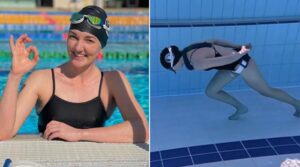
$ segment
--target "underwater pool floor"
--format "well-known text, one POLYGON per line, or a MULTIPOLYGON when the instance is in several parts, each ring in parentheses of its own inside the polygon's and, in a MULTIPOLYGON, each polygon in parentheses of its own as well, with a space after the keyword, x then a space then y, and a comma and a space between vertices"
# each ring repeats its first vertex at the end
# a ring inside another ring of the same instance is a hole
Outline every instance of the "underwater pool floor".
MULTIPOLYGON (((279 166, 282 161, 288 157, 300 159, 300 118, 293 117, 294 108, 286 104, 263 96, 251 90, 230 91, 230 93, 248 106, 249 112, 244 115, 238 120, 228 120, 228 117, 234 112, 234 108, 230 106, 209 98, 202 94, 178 96, 156 97, 151 97, 151 162, 152 166, 175 166, 182 166, 196 164, 199 166, 229 166, 233 167, 238 166, 279 166), (185 153, 189 154, 186 157, 185 153)), ((291 88, 282 88, 296 98, 300 99, 300 87, 295 87, 291 88)))

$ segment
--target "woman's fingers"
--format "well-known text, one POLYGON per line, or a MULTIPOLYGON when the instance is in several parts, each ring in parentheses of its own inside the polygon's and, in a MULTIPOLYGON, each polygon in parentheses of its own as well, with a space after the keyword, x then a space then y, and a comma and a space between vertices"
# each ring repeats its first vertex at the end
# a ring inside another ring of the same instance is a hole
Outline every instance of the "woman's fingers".
POLYGON ((44 132, 43 136, 46 140, 48 137, 50 132, 50 128, 46 127, 45 131, 44 132))
POLYGON ((32 49, 34 54, 33 61, 35 64, 39 61, 40 57, 39 59, 39 54, 37 48, 36 47, 32 47, 34 48, 32 49))
POLYGON ((14 41, 14 39, 13 35, 10 35, 10 46, 11 52, 13 50, 15 46, 14 41))
POLYGON ((28 37, 26 37, 23 42, 26 43, 32 42, 32 39, 28 37))
POLYGON ((26 49, 29 54, 28 57, 32 51, 34 55, 34 56, 32 60, 32 61, 35 65, 39 60, 39 54, 37 48, 34 46, 30 46, 27 48, 26 49))
POLYGON ((13 35, 10 36, 9 45, 10 43, 11 54, 13 58, 12 61, 12 71, 17 74, 24 74, 30 70, 36 65, 39 60, 39 54, 37 48, 34 46, 30 46, 26 48, 26 46, 25 44, 29 42, 32 42, 32 39, 27 36, 29 35, 26 34, 22 34, 14 43, 14 39, 13 35), (34 58, 30 59, 30 54, 33 53, 33 57, 34 58))
POLYGON ((21 39, 20 44, 23 45, 26 43, 32 42, 32 39, 31 38, 27 36, 27 33, 26 36, 21 39))
POLYGON ((45 132, 44 138, 48 140, 52 140, 53 138, 52 136, 52 138, 50 137, 54 134, 58 134, 59 130, 55 129, 51 129, 53 130, 49 130, 47 134, 45 132))
POLYGON ((25 34, 21 35, 17 40, 15 44, 14 42, 14 38, 13 35, 10 35, 10 41, 9 39, 10 48, 12 52, 15 50, 17 49, 15 48, 19 48, 21 49, 22 47, 25 48, 25 43, 32 42, 32 39, 27 36, 27 34, 25 34))
POLYGON ((10 44, 11 46, 15 46, 16 43, 16 45, 19 44, 27 42, 32 42, 32 39, 27 36, 29 35, 25 34, 24 34, 22 35, 17 39, 15 45, 14 43, 14 39, 13 35, 10 35, 10 44))
POLYGON ((243 45, 240 51, 238 52, 241 54, 242 54, 246 53, 250 51, 250 49, 248 49, 243 45))
POLYGON ((24 34, 20 36, 17 40, 15 44, 16 47, 21 49, 24 48, 25 48, 25 43, 32 42, 32 39, 27 36, 29 35, 26 34, 24 34))
POLYGON ((55 120, 51 121, 47 124, 46 129, 44 133, 44 138, 50 140, 54 140, 52 139, 56 138, 60 137, 61 128, 60 124, 61 126, 61 122, 57 121, 53 121, 55 120))
POLYGON ((28 36, 26 36, 26 41, 31 42, 32 42, 32 39, 28 36))
POLYGON ((27 35, 28 34, 24 34, 22 35, 17 39, 16 44, 17 45, 22 44, 24 41, 25 39, 26 41, 27 35))
POLYGON ((51 133, 49 137, 48 136, 48 140, 52 140, 56 138, 59 138, 60 136, 60 132, 58 131, 51 133))
POLYGON ((49 139, 49 137, 50 135, 59 131, 59 127, 58 127, 54 125, 55 126, 47 126, 47 127, 44 133, 44 137, 45 139, 49 139))
POLYGON ((51 127, 49 126, 59 125, 60 122, 58 121, 53 120, 51 121, 47 124, 46 128, 51 127))

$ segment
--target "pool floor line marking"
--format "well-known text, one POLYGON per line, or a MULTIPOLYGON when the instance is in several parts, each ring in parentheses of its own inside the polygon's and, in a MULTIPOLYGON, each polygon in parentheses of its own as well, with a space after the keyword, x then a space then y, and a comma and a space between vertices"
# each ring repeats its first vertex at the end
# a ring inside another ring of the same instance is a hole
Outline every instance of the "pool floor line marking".
MULTIPOLYGON (((276 156, 282 155, 276 151, 275 147, 288 146, 295 146, 300 147, 300 144, 296 142, 296 140, 292 137, 294 136, 283 136, 286 137, 291 137, 295 143, 294 144, 290 144, 272 145, 267 139, 269 138, 264 138, 267 142, 270 145, 264 146, 254 147, 246 148, 244 144, 243 145, 243 141, 250 141, 248 140, 242 140, 240 141, 243 147, 243 149, 237 149, 221 151, 215 145, 220 143, 213 144, 217 151, 203 153, 195 154, 192 155, 190 149, 190 147, 195 147, 209 145, 211 144, 199 145, 186 147, 174 148, 175 149, 179 149, 184 148, 188 149, 189 155, 173 157, 169 158, 162 159, 161 152, 166 150, 154 151, 159 153, 161 159, 152 161, 150 159, 150 163, 151 162, 161 161, 163 166, 164 159, 165 160, 170 160, 174 159, 187 157, 191 158, 193 164, 195 165, 195 163, 193 157, 193 156, 197 156, 213 154, 217 154, 220 156, 220 160, 214 162, 228 161, 229 160, 224 160, 221 154, 222 153, 230 152, 235 151, 246 151, 248 157, 239 158, 239 159, 256 158, 258 158, 250 155, 249 150, 262 149, 272 149, 270 150, 274 151, 275 155, 265 154, 267 155, 259 156, 259 157, 276 156)), ((284 153, 287 154, 300 154, 299 152, 295 153, 284 153)), ((200 163, 199 164, 211 163, 209 162, 204 162, 200 163)), ((262 140, 260 139, 253 139, 254 141, 257 140, 262 140)), ((275 137, 278 138, 283 138, 281 137, 275 137)), ((167 149, 170 150, 174 150, 172 149, 167 149)), ((226 143, 230 143, 232 142, 228 142, 226 143)))
POLYGON ((244 149, 249 157, 252 157, 244 145, 242 141, 239 142, 242 144, 242 145, 244 149))
MULTIPOLYGON (((162 165, 162 167, 164 167, 162 155, 161 156, 161 151, 157 152, 159 153, 160 160, 162 165)), ((150 161, 151 161, 151 160, 150 159, 150 161)))
POLYGON ((195 164, 193 158, 190 151, 189 147, 187 147, 188 152, 190 157, 191 157, 192 163, 194 166, 195 164))

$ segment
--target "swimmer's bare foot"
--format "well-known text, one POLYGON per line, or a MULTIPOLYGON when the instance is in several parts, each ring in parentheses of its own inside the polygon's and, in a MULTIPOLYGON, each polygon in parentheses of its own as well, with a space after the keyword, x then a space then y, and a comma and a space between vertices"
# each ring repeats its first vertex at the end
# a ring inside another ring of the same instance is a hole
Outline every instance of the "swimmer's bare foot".
POLYGON ((296 111, 293 115, 296 117, 300 118, 300 111, 296 111))
POLYGON ((300 101, 298 101, 299 103, 298 102, 299 105, 295 107, 296 110, 294 114, 292 114, 296 117, 299 117, 300 119, 300 101))
POLYGON ((239 119, 239 116, 244 114, 248 112, 248 108, 244 106, 245 107, 243 107, 239 109, 237 109, 237 111, 235 113, 228 117, 229 120, 235 120, 239 119))

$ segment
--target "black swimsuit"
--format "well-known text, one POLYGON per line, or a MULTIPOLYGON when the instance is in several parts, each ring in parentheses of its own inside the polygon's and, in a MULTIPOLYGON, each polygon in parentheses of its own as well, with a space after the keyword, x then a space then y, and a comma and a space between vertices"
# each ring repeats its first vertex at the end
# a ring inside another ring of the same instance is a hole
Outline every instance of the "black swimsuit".
POLYGON ((103 127, 104 123, 107 118, 106 112, 102 101, 100 97, 101 87, 104 73, 101 71, 101 77, 99 87, 99 92, 98 96, 88 101, 80 103, 68 102, 55 95, 55 78, 53 69, 51 69, 52 74, 53 86, 53 92, 51 98, 39 114, 39 119, 38 126, 39 132, 44 132, 48 123, 53 120, 59 121, 67 124, 73 127, 82 129, 98 127, 103 127))
MULTIPOLYGON (((202 48, 206 47, 211 48, 215 51, 215 57, 220 57, 222 56, 215 48, 213 44, 206 42, 201 42, 203 43, 199 43, 193 44, 183 49, 182 54, 184 62, 187 68, 187 69, 192 70, 195 68, 190 64, 191 58, 196 50, 202 48), (190 57, 190 60, 188 59, 187 52, 191 51, 191 50, 195 49, 191 54, 189 57, 190 57)), ((247 64, 243 67, 246 68, 248 64, 248 63, 251 58, 248 54, 246 54, 239 59, 232 63, 220 66, 212 67, 204 70, 206 71, 214 69, 221 70, 227 70, 234 71, 238 64, 241 64, 244 60, 246 63, 247 64)), ((236 51, 238 51, 242 48, 240 47, 239 47, 232 48, 236 51)))

